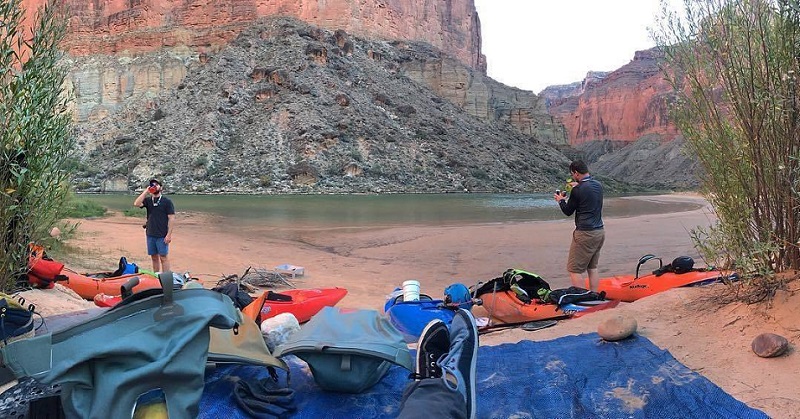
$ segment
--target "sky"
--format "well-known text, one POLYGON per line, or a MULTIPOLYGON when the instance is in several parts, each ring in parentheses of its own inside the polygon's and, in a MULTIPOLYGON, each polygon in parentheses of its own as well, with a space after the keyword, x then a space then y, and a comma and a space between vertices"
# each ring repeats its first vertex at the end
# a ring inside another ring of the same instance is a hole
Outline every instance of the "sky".
POLYGON ((656 24, 656 19, 660 14, 660 0, 474 0, 481 22, 482 50, 487 59, 489 76, 502 83, 537 93, 549 85, 567 84, 582 80, 588 71, 612 71, 632 61, 635 51, 648 49, 656 46, 647 30, 656 24))

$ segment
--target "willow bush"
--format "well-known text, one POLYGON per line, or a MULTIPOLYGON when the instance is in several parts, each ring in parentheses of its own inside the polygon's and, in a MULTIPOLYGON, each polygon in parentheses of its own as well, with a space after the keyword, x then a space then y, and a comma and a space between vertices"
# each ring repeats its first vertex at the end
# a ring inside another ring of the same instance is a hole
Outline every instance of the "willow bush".
POLYGON ((62 216, 65 201, 69 191, 66 164, 73 142, 70 132, 71 116, 67 110, 68 99, 63 86, 68 71, 60 64, 62 55, 59 45, 65 34, 66 20, 52 0, 37 12, 33 25, 23 25, 23 11, 18 0, 0 0, 0 95, 0 288, 8 290, 14 287, 18 277, 27 271, 27 247, 30 242, 45 242, 49 237, 49 232, 62 216))
POLYGON ((722 256, 728 264, 749 277, 762 277, 777 272, 800 268, 798 210, 800 206, 797 179, 800 154, 798 80, 800 76, 800 8, 797 0, 684 0, 682 10, 670 12, 667 7, 656 37, 666 56, 665 74, 677 94, 672 109, 672 117, 684 136, 690 152, 697 156, 706 175, 702 182, 703 193, 715 210, 719 221, 708 230, 695 230, 693 238, 704 256, 714 260, 722 256))

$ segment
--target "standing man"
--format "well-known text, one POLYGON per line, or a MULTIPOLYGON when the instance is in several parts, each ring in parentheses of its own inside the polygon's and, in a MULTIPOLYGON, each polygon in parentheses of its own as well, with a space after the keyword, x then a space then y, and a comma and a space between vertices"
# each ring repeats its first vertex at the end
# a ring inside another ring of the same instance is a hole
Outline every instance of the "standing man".
POLYGON ((588 167, 582 160, 576 160, 571 163, 569 168, 573 181, 568 200, 565 192, 556 191, 554 198, 559 204, 560 208, 565 215, 569 216, 575 213, 575 228, 567 262, 567 269, 573 286, 586 288, 586 282, 583 277, 583 272, 588 271, 589 285, 589 290, 597 292, 599 283, 598 263, 600 251, 603 245, 605 237, 602 218, 603 196, 603 186, 589 174, 588 167))
POLYGON ((147 250, 152 260, 154 272, 164 272, 170 270, 170 263, 168 258, 169 246, 174 228, 174 206, 171 200, 163 196, 162 192, 163 188, 161 182, 156 179, 150 179, 148 188, 139 195, 134 202, 134 206, 140 208, 144 207, 147 211, 146 234, 147 250))

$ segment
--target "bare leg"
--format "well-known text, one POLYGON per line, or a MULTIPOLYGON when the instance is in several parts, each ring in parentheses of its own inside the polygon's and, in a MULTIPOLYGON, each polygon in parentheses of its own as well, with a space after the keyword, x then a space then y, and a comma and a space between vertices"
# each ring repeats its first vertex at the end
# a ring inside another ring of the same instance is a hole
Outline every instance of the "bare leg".
POLYGON ((162 269, 161 273, 162 272, 170 271, 171 265, 170 267, 170 262, 167 255, 160 255, 160 262, 162 269))
POLYGON ((582 273, 575 273, 569 272, 570 277, 572 285, 576 287, 582 288, 586 289, 586 281, 583 277, 582 273))
POLYGON ((160 256, 156 254, 157 255, 151 255, 151 256, 153 267, 154 272, 160 272, 161 270, 161 261, 160 256))
POLYGON ((595 269, 588 269, 588 275, 590 287, 590 290, 596 292, 598 291, 599 283, 599 272, 597 268, 593 268, 595 269))

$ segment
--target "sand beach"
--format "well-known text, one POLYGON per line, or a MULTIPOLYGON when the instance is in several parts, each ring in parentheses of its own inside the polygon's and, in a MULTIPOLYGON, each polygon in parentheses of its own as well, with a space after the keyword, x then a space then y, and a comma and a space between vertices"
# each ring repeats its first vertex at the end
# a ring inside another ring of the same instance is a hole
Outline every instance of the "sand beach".
MULTIPOLYGON (((268 268, 287 263, 305 267, 307 273, 296 280, 298 287, 346 287, 350 293, 338 306, 381 310, 387 294, 407 279, 419 279, 423 293, 440 297, 444 287, 456 281, 468 285, 500 276, 505 269, 515 267, 537 272, 555 288, 570 286, 564 267, 573 225, 571 217, 560 221, 506 223, 451 226, 378 227, 343 229, 252 229, 234 232, 211 216, 179 212, 171 253, 174 272, 188 271, 210 288, 225 275, 242 274, 248 266, 268 268)), ((549 340, 569 335, 593 332, 607 316, 624 313, 637 319, 638 333, 665 349, 684 365, 708 378, 736 398, 777 418, 800 418, 800 397, 797 392, 800 361, 795 350, 800 340, 800 281, 793 281, 770 302, 748 305, 741 303, 720 304, 718 297, 726 291, 724 285, 677 289, 579 318, 561 321, 554 327, 531 332, 514 329, 494 332, 480 337, 483 346, 524 340, 549 340), (789 353, 774 359, 761 359, 749 348, 754 337, 767 331, 787 337, 792 345, 789 353)), ((693 247, 689 232, 697 226, 706 226, 714 220, 711 210, 700 196, 677 194, 630 199, 678 200, 698 203, 695 210, 674 213, 605 219, 607 236, 601 260, 601 276, 632 273, 640 256, 650 253, 669 261, 680 255, 692 256, 701 267, 705 264, 693 247)), ((114 214, 109 217, 80 221, 75 236, 66 242, 74 250, 64 263, 78 272, 113 270, 120 255, 149 269, 140 219, 114 214)), ((83 308, 92 304, 67 297, 53 298, 54 292, 30 291, 28 296, 45 315, 83 308)))

